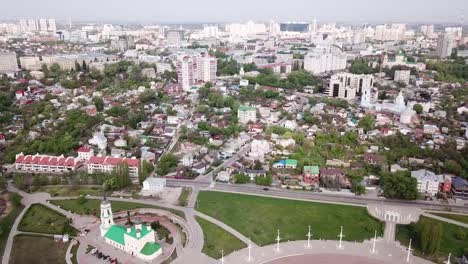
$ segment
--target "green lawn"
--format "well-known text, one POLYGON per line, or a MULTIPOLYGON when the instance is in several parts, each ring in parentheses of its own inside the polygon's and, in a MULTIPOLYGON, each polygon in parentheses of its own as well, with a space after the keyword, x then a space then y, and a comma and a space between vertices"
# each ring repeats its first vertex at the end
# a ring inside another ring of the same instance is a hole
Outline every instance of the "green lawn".
POLYGON ((446 218, 456 221, 468 224, 468 215, 449 214, 447 213, 439 213, 429 212, 430 214, 446 218))
POLYGON ((191 188, 187 187, 183 187, 179 197, 178 200, 178 205, 181 206, 187 206, 188 202, 188 198, 189 198, 191 192, 191 188))
MULTIPOLYGON (((84 203, 80 203, 78 199, 68 199, 64 200, 50 200, 50 203, 59 206, 64 209, 78 214, 93 215, 99 218, 100 210, 100 206, 101 200, 95 199, 86 199, 84 203)), ((112 210, 114 213, 117 212, 126 211, 141 208, 150 208, 161 209, 169 211, 184 218, 185 218, 185 214, 181 211, 172 209, 166 209, 161 207, 139 203, 128 202, 124 201, 111 201, 112 210)))
POLYGON ((2 232, 0 232, 0 254, 3 255, 4 249, 12 226, 14 222, 18 216, 24 208, 24 207, 25 206, 22 205, 15 207, 10 211, 8 215, 3 216, 0 220, 0 228, 2 232))
POLYGON ((28 210, 23 217, 18 227, 19 231, 39 233, 54 234, 62 234, 67 233, 71 235, 76 235, 76 230, 69 225, 70 221, 67 217, 41 204, 33 204, 28 210))
POLYGON ((34 191, 37 192, 46 192, 48 193, 53 197, 57 196, 62 197, 60 196, 67 197, 73 197, 83 195, 91 195, 95 196, 102 195, 102 192, 100 187, 79 187, 75 188, 69 187, 59 187, 53 186, 55 187, 41 187, 34 191))
POLYGON ((228 232, 214 224, 199 217, 196 217, 197 222, 199 223, 202 228, 204 236, 204 244, 202 252, 211 257, 217 259, 221 258, 221 250, 223 250, 225 256, 233 252, 241 249, 246 247, 246 244, 241 241, 237 238, 228 232))
POLYGON ((375 229, 379 235, 383 233, 383 223, 368 215, 366 208, 360 207, 301 201, 246 195, 218 192, 203 191, 198 194, 198 210, 225 223, 260 245, 273 244, 275 240, 278 228, 280 230, 282 241, 305 239, 309 224, 312 230, 313 239, 337 239, 341 224, 344 229, 345 240, 360 241, 373 237, 375 229))
POLYGON ((401 242, 405 245, 408 245, 410 237, 413 239, 413 245, 415 249, 415 254, 422 256, 438 263, 442 263, 446 260, 449 253, 452 253, 453 256, 460 256, 463 254, 464 250, 468 249, 468 239, 457 239, 457 233, 464 232, 468 237, 468 229, 451 224, 440 221, 422 216, 423 217, 432 222, 438 222, 442 223, 442 238, 439 250, 436 254, 436 256, 425 256, 418 250, 419 246, 418 241, 418 223, 409 225, 398 225, 397 230, 396 239, 401 242))
POLYGON ((69 243, 54 242, 53 238, 48 237, 36 236, 18 235, 15 236, 10 260, 10 264, 32 264, 30 263, 39 264, 62 264, 66 263, 65 258, 67 248, 69 243))

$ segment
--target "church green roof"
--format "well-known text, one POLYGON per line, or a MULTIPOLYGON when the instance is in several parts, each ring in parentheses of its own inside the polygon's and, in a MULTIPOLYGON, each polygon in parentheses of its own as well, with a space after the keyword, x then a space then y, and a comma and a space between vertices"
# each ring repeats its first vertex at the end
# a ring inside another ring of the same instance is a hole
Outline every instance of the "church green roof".
POLYGON ((105 237, 113 241, 122 245, 125 245, 125 234, 132 237, 136 239, 140 239, 142 238, 152 231, 151 229, 144 225, 143 224, 140 233, 141 231, 141 236, 138 238, 136 235, 136 227, 134 226, 131 227, 130 232, 127 233, 127 228, 124 226, 118 225, 114 225, 109 228, 110 229, 106 232, 105 237))
POLYGON ((155 243, 147 242, 141 250, 140 253, 144 255, 149 256, 153 254, 159 250, 160 250, 161 246, 157 243, 155 243))

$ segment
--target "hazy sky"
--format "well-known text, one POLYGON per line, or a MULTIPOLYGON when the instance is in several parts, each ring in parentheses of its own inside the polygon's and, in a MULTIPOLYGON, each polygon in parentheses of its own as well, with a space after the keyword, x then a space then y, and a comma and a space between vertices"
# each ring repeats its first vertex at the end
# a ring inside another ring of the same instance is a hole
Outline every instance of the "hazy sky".
POLYGON ((44 17, 54 17, 58 19, 65 19, 70 17, 74 20, 111 21, 158 22, 178 23, 199 22, 224 22, 253 20, 304 21, 311 21, 314 17, 321 21, 385 22, 389 21, 414 22, 459 22, 462 12, 468 23, 468 0, 319 0, 178 0, 39 0, 0 0, 0 19, 13 19, 31 17, 37 18, 44 17))

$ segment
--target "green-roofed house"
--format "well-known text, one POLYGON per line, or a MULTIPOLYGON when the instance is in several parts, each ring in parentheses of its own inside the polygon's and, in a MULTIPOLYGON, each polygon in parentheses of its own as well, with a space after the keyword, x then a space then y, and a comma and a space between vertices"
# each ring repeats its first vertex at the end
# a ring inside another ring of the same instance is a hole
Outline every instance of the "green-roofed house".
POLYGON ((238 121, 238 122, 242 124, 246 124, 249 122, 256 122, 257 120, 256 112, 256 108, 244 105, 239 106, 237 113, 238 121))
POLYGON ((281 160, 277 162, 276 161, 273 165, 274 168, 280 168, 295 169, 297 166, 298 161, 294 159, 287 159, 285 160, 281 160))
POLYGON ((303 171, 303 182, 305 185, 314 186, 318 186, 319 184, 319 175, 320 173, 319 166, 304 166, 303 171))
MULTIPOLYGON (((105 222, 108 217, 112 217, 112 215, 110 208, 110 203, 104 199, 105 208, 109 209, 106 213, 106 219, 102 219, 104 214, 101 214, 101 231, 106 231, 102 235, 107 243, 143 260, 150 261, 159 256, 162 252, 160 244, 156 243, 156 236, 155 232, 150 225, 143 225, 139 223, 132 226, 125 226, 112 223, 111 227, 105 224, 110 222, 109 221, 105 222)), ((101 205, 101 210, 104 208, 101 205)))

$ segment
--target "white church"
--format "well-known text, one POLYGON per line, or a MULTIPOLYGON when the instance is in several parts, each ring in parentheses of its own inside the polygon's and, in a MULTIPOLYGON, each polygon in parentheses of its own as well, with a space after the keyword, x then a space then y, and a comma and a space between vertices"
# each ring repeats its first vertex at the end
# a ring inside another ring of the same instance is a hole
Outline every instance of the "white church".
POLYGON ((362 90, 361 101, 360 105, 364 108, 373 109, 379 112, 382 111, 389 111, 400 115, 400 122, 404 124, 410 124, 415 116, 416 116, 416 112, 412 109, 411 109, 410 105, 406 105, 404 97, 401 90, 393 103, 387 102, 377 103, 378 95, 378 89, 374 87, 364 87, 362 90))
POLYGON ((114 224, 113 215, 110 202, 105 197, 101 204, 101 223, 100 227, 101 235, 105 240, 109 244, 134 256, 146 261, 151 261, 160 255, 162 251, 160 244, 156 243, 155 236, 155 232, 150 225, 143 225, 139 222, 132 226, 126 226, 114 224))

